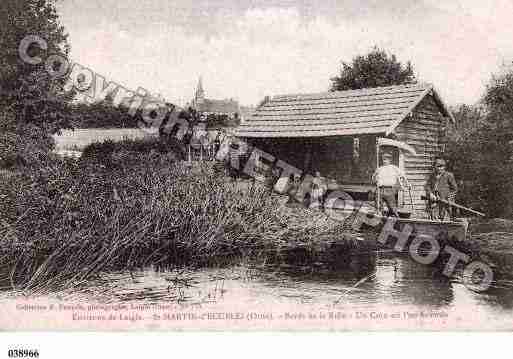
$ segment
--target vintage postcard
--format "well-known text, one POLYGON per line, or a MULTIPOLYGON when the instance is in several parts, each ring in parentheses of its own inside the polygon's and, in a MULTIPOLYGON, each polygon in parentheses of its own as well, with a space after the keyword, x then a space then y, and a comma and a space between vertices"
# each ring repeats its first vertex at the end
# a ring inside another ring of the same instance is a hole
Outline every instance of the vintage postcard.
MULTIPOLYGON (((417 1, 211 0, 77 1, 3 0, 0 16, 0 330, 5 331, 434 331, 513 331, 513 32, 513 2, 502 0, 490 2, 421 0, 417 1)), ((37 357, 31 348, 13 348, 10 357, 37 357)))

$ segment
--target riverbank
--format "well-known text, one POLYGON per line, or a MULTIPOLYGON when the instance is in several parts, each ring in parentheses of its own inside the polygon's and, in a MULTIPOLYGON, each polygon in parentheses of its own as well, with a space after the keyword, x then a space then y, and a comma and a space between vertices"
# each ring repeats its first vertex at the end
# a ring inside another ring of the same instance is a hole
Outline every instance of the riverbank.
POLYGON ((143 130, 139 128, 79 128, 71 130, 62 130, 59 135, 54 135, 53 138, 55 142, 55 152, 76 151, 81 151, 89 145, 93 143, 103 142, 108 140, 115 141, 121 141, 125 139, 130 139, 134 140, 155 137, 158 133, 157 129, 150 128, 143 130))
MULTIPOLYGON (((287 197, 269 193, 269 189, 259 183, 231 181, 215 170, 211 163, 198 163, 192 167, 178 160, 171 154, 157 152, 148 145, 145 152, 131 150, 128 146, 118 146, 115 151, 108 153, 95 146, 96 155, 79 159, 47 156, 37 167, 23 167, 4 172, 0 177, 0 210, 4 217, 0 224, 0 285, 32 291, 46 291, 58 287, 78 287, 103 273, 124 270, 130 272, 153 266, 157 269, 220 267, 250 262, 270 266, 291 266, 312 270, 328 271, 337 268, 351 268, 356 256, 378 250, 375 233, 354 233, 343 223, 332 219, 321 211, 286 204, 287 197)), ((477 258, 481 253, 490 256, 489 260, 502 270, 510 271, 512 260, 502 249, 490 250, 486 231, 463 247, 477 258)), ((508 235, 496 239, 498 244, 507 241, 508 235)))
POLYGON ((321 261, 320 253, 326 252, 322 247, 320 238, 331 236, 341 252, 354 246, 351 238, 342 236, 336 223, 329 223, 323 214, 300 210, 297 214, 285 208, 276 196, 270 195, 268 189, 258 184, 242 187, 214 171, 210 164, 198 164, 192 168, 165 153, 125 151, 121 149, 105 158, 62 158, 47 156, 39 166, 18 168, 1 177, 0 195, 3 200, 0 204, 1 213, 5 214, 0 226, 0 263, 2 284, 33 292, 46 291, 52 288, 79 286, 102 273, 119 270, 133 271, 151 265, 158 269, 184 267, 196 268, 225 266, 250 261, 265 263, 291 262, 306 265, 321 261), (310 227, 311 220, 318 224, 310 227))
POLYGON ((471 237, 471 254, 491 265, 497 275, 509 275, 513 274, 513 221, 511 220, 497 218, 473 224, 470 227, 471 237))

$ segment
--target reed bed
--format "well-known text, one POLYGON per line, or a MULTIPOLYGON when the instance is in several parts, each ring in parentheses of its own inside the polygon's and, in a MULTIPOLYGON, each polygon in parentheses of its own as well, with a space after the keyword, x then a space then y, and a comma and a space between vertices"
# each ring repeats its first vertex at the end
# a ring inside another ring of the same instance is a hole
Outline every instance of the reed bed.
POLYGON ((263 264, 297 260, 301 262, 318 261, 319 238, 323 236, 338 236, 335 223, 312 226, 306 225, 308 213, 301 218, 283 209, 276 197, 269 195, 268 189, 257 184, 241 186, 215 174, 211 165, 204 164, 190 167, 164 154, 152 152, 146 153, 120 151, 112 154, 107 166, 105 161, 64 159, 52 158, 37 168, 25 168, 1 177, 1 213, 6 214, 0 223, 0 272, 5 274, 0 282, 7 282, 16 289, 33 292, 43 292, 58 288, 75 288, 106 272, 121 270, 133 271, 150 266, 162 268, 221 266, 249 261, 257 261, 263 264), (295 248, 302 248, 299 254, 294 252, 295 248))

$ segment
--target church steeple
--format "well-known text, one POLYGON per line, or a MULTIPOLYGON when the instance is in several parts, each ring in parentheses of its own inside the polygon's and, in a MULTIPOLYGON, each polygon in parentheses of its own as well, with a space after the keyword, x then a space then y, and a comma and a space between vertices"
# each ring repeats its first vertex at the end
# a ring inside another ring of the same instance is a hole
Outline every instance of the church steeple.
POLYGON ((195 94, 195 103, 203 101, 205 97, 205 95, 202 83, 202 78, 200 75, 199 79, 195 94))

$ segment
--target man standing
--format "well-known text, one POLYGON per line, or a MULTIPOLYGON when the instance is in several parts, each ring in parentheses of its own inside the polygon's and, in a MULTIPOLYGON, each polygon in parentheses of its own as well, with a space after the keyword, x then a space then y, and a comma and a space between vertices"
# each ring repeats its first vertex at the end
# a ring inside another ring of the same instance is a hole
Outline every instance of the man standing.
POLYGON ((439 157, 435 159, 434 170, 427 183, 426 191, 429 201, 428 205, 430 210, 431 217, 434 218, 433 209, 437 210, 438 218, 443 221, 448 213, 449 219, 453 219, 453 209, 448 205, 437 200, 440 199, 451 202, 454 202, 457 191, 457 185, 454 176, 451 172, 446 171, 446 161, 442 158, 439 157))
POLYGON ((373 182, 376 183, 379 191, 377 195, 385 202, 388 208, 388 216, 398 217, 397 200, 398 189, 403 187, 403 183, 407 185, 406 178, 400 169, 396 166, 392 164, 392 154, 389 152, 383 152, 382 157, 383 165, 376 170, 372 177, 373 182))

